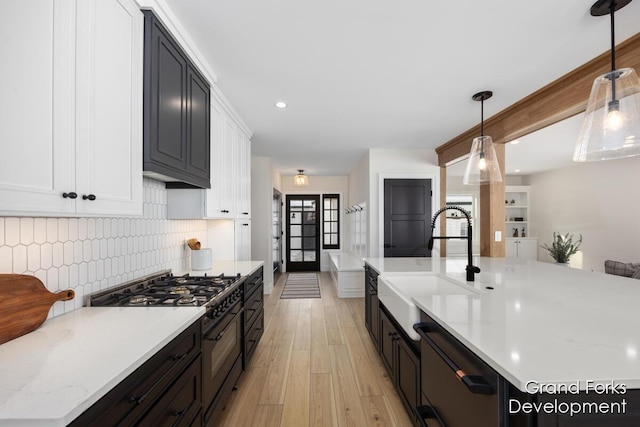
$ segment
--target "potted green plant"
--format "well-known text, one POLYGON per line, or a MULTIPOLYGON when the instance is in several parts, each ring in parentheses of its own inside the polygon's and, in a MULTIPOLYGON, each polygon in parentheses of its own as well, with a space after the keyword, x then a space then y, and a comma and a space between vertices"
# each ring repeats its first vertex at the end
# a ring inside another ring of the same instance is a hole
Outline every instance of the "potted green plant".
POLYGON ((579 239, 574 242, 574 238, 573 234, 567 233, 564 235, 553 231, 553 241, 550 247, 546 243, 541 247, 547 250, 552 258, 559 264, 568 264, 571 256, 578 252, 580 245, 582 242, 582 235, 580 235, 579 239))

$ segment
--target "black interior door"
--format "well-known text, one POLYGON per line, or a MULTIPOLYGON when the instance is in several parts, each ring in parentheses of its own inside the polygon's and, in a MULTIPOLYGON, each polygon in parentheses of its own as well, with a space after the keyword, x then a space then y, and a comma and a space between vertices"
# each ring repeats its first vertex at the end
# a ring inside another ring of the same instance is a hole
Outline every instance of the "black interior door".
POLYGON ((431 179, 384 179, 384 257, 426 257, 431 256, 431 251, 427 250, 427 243, 431 235, 430 221, 431 217, 431 179))
POLYGON ((320 228, 319 205, 319 195, 286 195, 286 202, 287 251, 286 251, 287 271, 291 272, 296 271, 320 271, 320 228))

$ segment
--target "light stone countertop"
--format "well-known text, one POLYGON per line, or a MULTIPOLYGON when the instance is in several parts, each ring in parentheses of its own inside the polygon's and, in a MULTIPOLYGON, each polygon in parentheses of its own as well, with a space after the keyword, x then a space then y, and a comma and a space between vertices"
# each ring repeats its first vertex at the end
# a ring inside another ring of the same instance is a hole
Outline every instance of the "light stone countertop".
POLYGON ((389 281, 400 272, 435 274, 453 281, 475 292, 448 295, 433 293, 413 297, 411 301, 520 390, 525 391, 526 382, 562 384, 578 384, 583 391, 588 380, 603 383, 613 381, 623 384, 629 389, 640 389, 640 281, 633 279, 576 269, 542 262, 500 258, 486 258, 474 257, 474 264, 482 268, 475 282, 466 282, 464 276, 465 258, 425 258, 371 259, 365 260, 389 281))
POLYGON ((338 271, 364 271, 364 263, 363 258, 349 252, 339 252, 335 253, 329 253, 329 256, 338 271))
POLYGON ((0 346, 0 426, 65 426, 76 418, 203 315, 206 310, 202 307, 84 307, 46 321, 39 329, 0 346))
POLYGON ((222 274, 229 276, 234 276, 239 273, 242 277, 248 275, 256 271, 260 267, 264 265, 264 261, 213 261, 211 270, 190 270, 174 273, 177 275, 189 274, 195 276, 200 276, 205 274, 209 276, 214 276, 222 274))
POLYGON ((399 272, 428 272, 439 271, 440 263, 435 261, 440 259, 436 258, 416 257, 399 257, 397 258, 364 258, 364 261, 376 271, 380 274, 399 272))

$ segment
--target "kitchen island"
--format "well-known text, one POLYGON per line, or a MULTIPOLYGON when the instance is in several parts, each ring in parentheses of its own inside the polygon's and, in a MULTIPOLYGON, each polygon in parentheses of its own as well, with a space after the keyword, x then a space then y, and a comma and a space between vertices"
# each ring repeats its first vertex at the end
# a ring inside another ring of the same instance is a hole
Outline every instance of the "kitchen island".
POLYGON ((201 318, 205 311, 204 307, 85 307, 46 321, 43 326, 28 334, 0 345, 0 426, 66 426, 96 402, 195 322, 201 318))
MULTIPOLYGON (((416 258, 388 259, 365 259, 367 265, 379 272, 378 283, 386 283, 421 311, 426 335, 433 335, 446 351, 448 345, 442 341, 445 334, 457 350, 467 351, 478 360, 469 366, 485 365, 504 381, 495 391, 518 397, 512 402, 513 412, 523 411, 523 403, 546 402, 555 397, 565 401, 625 403, 624 414, 614 425, 636 425, 640 417, 638 399, 640 384, 640 333, 637 328, 640 317, 637 307, 640 300, 640 283, 631 279, 533 261, 498 258, 475 258, 473 263, 481 268, 475 282, 466 282, 464 271, 466 260, 453 258, 416 258)), ((402 319, 405 314, 390 302, 386 307, 384 292, 379 290, 380 301, 392 316, 402 319)), ((559 413, 542 414, 538 408, 538 425, 542 425, 546 415, 555 416, 559 413)), ((501 421, 509 418, 509 408, 502 407, 501 421)), ((599 425, 581 418, 579 425, 599 425)), ((423 393, 426 382, 423 350, 423 393)), ((408 335, 410 326, 398 322, 408 335)), ((566 418, 576 421, 584 414, 566 418)))

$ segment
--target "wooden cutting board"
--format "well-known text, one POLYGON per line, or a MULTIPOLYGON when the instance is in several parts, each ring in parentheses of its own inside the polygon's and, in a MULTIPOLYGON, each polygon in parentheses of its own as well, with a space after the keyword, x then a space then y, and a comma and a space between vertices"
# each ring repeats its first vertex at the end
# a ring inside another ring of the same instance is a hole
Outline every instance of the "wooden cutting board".
POLYGON ((55 293, 49 292, 41 281, 34 276, 11 274, 0 274, 0 344, 4 343, 33 331, 39 327, 46 319, 51 306, 57 301, 72 300, 76 294, 71 289, 55 293))

